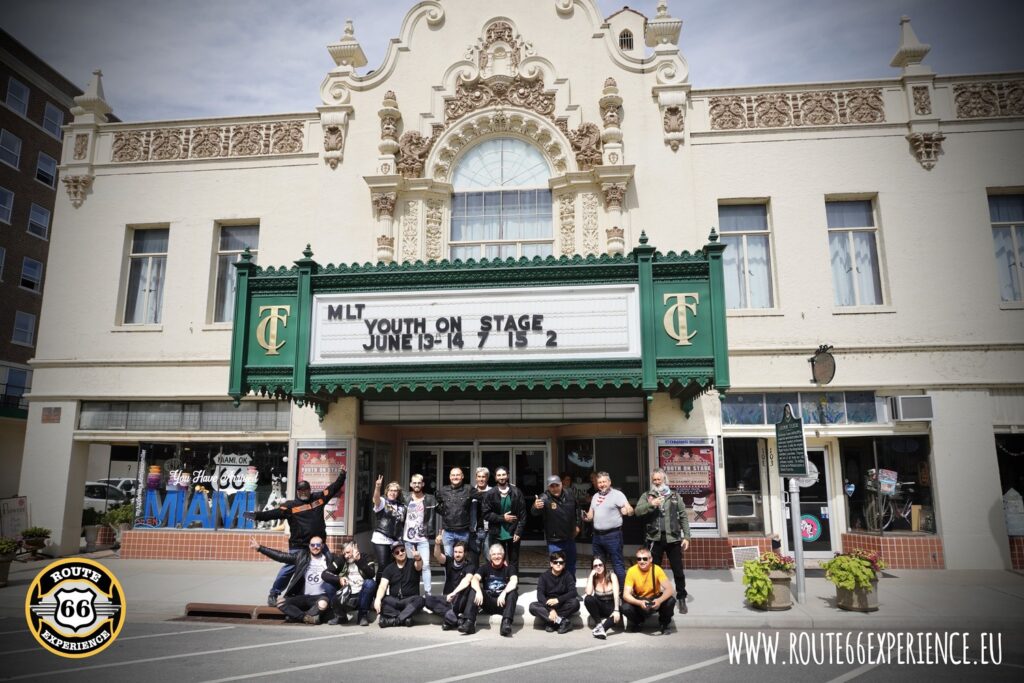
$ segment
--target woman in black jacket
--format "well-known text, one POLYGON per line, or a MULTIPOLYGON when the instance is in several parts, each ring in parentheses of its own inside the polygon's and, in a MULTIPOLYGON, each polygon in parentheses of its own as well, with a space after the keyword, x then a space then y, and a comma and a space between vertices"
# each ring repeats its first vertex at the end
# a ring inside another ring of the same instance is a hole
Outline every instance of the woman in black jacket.
POLYGON ((385 496, 381 498, 381 488, 383 481, 383 475, 377 477, 372 498, 376 522, 374 531, 371 538, 377 561, 376 575, 375 579, 378 586, 385 567, 392 561, 390 549, 392 544, 402 540, 406 514, 406 508, 401 497, 401 485, 396 481, 391 482, 386 486, 385 496))

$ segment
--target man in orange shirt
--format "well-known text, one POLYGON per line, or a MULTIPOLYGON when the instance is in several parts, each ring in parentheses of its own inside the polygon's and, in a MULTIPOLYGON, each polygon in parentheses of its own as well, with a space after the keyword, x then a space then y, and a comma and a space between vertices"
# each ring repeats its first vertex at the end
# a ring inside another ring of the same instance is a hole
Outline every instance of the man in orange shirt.
POLYGON ((630 631, 636 632, 640 631, 645 618, 658 613, 661 635, 667 634, 670 630, 676 601, 673 587, 660 565, 652 565, 652 557, 648 548, 642 547, 636 553, 636 564, 627 571, 624 585, 622 614, 628 621, 630 631))

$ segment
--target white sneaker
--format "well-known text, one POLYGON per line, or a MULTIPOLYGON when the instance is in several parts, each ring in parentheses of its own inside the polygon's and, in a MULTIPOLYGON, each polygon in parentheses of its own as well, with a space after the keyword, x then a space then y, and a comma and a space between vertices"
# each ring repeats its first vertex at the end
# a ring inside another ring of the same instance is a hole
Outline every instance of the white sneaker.
POLYGON ((593 630, 592 634, 595 638, 602 639, 602 640, 606 639, 606 631, 603 625, 599 623, 593 630))

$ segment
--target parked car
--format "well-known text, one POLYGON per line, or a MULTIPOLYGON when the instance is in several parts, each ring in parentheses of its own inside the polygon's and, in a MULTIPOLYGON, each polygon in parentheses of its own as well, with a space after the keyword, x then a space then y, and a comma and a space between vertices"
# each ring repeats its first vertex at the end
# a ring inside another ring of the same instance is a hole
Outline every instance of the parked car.
POLYGON ((91 508, 100 512, 104 512, 108 509, 126 502, 130 498, 120 489, 107 483, 99 482, 86 482, 83 507, 91 508))
POLYGON ((137 480, 133 478, 107 478, 103 479, 99 479, 98 482, 111 485, 119 489, 127 496, 131 496, 137 485, 137 480))

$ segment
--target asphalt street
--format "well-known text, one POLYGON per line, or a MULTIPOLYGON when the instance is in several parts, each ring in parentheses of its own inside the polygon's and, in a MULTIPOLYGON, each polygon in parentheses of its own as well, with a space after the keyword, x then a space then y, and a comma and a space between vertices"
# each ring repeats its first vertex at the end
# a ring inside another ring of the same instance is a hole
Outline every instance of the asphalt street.
MULTIPOLYGON (((757 631, 680 629, 665 636, 614 632, 605 641, 595 640, 585 628, 561 635, 533 628, 532 620, 516 628, 511 639, 499 637, 496 626, 483 625, 474 636, 442 631, 435 625, 385 629, 352 625, 330 626, 169 621, 146 623, 129 621, 114 644, 105 651, 85 659, 62 659, 44 651, 27 631, 23 619, 0 618, 0 656, 3 662, 0 680, 133 682, 142 680, 181 683, 256 680, 347 681, 442 681, 502 679, 517 681, 742 681, 752 679, 792 683, 830 681, 1020 681, 1024 673, 1024 640, 1021 633, 1002 633, 1001 664, 930 665, 815 662, 811 649, 794 650, 795 661, 789 661, 789 632, 765 630, 764 635, 781 638, 776 662, 765 664, 763 651, 758 661, 730 661, 726 637, 755 636, 757 631)), ((977 633, 967 640, 972 658, 981 655, 977 633)), ((800 632, 793 635, 807 640, 824 632, 800 632)))

